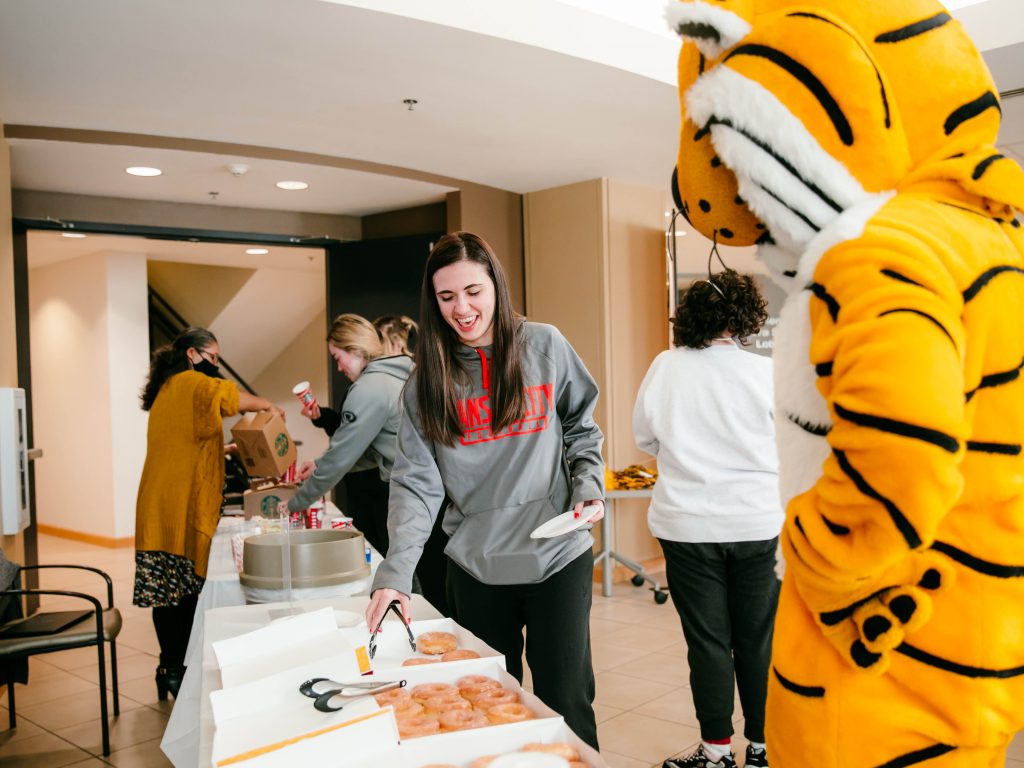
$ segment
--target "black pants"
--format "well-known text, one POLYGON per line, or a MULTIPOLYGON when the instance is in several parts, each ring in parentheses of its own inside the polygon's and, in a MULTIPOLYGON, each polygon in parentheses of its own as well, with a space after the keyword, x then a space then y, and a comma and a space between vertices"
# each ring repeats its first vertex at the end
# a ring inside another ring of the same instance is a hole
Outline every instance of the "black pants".
POLYGON ((691 688, 702 739, 716 740, 730 737, 733 733, 734 683, 738 690, 745 720, 744 735, 749 741, 764 742, 764 716, 774 619, 779 591, 779 582, 774 572, 777 537, 771 540, 729 543, 682 543, 659 539, 666 558, 666 576, 671 596, 680 618, 687 645, 691 688))
POLYGON ((160 666, 170 668, 184 667, 185 655, 197 605, 198 595, 190 595, 183 598, 178 605, 152 608, 153 621, 160 648, 160 666))
POLYGON ((343 513, 351 517, 355 528, 363 534, 367 541, 382 557, 386 557, 389 545, 389 536, 387 527, 389 492, 389 484, 381 480, 377 469, 349 473, 344 478, 346 501, 343 513))
POLYGON ((546 704, 563 716, 568 726, 585 742, 598 749, 596 722, 592 704, 595 694, 595 683, 591 655, 589 618, 592 600, 593 556, 590 550, 541 583, 518 585, 489 585, 481 583, 452 561, 448 566, 448 599, 455 620, 505 657, 508 672, 521 683, 523 678, 524 626, 526 659, 532 674, 534 693, 546 704))
POLYGON ((415 570, 418 590, 429 603, 443 616, 452 616, 447 595, 447 572, 449 565, 449 560, 444 551, 449 539, 442 529, 443 511, 447 505, 447 498, 442 505, 442 512, 438 515, 415 570))

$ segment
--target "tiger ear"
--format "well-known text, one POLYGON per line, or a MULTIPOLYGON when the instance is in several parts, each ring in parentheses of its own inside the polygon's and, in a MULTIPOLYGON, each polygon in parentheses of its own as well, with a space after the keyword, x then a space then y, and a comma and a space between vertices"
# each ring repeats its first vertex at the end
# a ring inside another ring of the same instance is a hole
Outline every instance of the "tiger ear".
POLYGON ((754 10, 752 0, 717 0, 715 6, 700 0, 670 0, 665 12, 665 17, 670 27, 685 40, 692 41, 705 57, 711 60, 717 59, 723 52, 733 47, 750 33, 754 10))

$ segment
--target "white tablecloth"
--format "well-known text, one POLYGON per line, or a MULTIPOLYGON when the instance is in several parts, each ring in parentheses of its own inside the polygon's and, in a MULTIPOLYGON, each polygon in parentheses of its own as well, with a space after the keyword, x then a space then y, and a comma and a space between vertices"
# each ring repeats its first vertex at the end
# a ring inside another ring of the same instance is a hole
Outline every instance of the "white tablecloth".
MULTIPOLYGON (((185 659, 187 670, 161 742, 161 749, 177 768, 191 768, 199 764, 201 723, 203 717, 209 718, 208 688, 203 694, 203 648, 211 642, 205 631, 208 611, 245 606, 246 600, 241 586, 231 550, 231 536, 243 526, 242 518, 226 516, 221 519, 212 541, 206 581, 198 601, 185 659)), ((243 619, 232 618, 229 631, 241 626, 229 636, 254 629, 267 623, 266 612, 268 606, 251 606, 243 609, 243 619)), ((334 600, 355 600, 365 608, 367 597, 335 598, 324 601, 304 601, 301 605, 334 604, 334 600)), ((379 557, 374 551, 370 570, 376 569, 379 557)), ((421 608, 416 618, 429 618, 433 616, 421 608)), ((209 764, 209 748, 206 749, 204 764, 209 764)), ((217 632, 226 631, 218 627, 217 632)))

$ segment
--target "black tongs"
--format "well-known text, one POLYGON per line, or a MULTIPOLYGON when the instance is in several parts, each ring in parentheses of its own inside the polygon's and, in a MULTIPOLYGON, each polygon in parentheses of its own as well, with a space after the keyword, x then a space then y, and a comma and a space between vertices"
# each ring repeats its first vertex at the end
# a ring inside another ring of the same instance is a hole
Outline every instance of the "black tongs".
POLYGON ((314 708, 322 712, 328 713, 340 711, 352 700, 374 695, 386 691, 403 687, 407 684, 405 680, 343 683, 330 680, 326 678, 314 678, 303 683, 299 689, 302 694, 314 699, 314 708))
POLYGON ((416 641, 410 627, 406 622, 400 608, 400 602, 393 599, 384 612, 377 626, 371 633, 368 649, 369 658, 372 660, 375 656, 377 645, 377 635, 380 631, 381 626, 389 610, 393 611, 407 631, 410 645, 413 652, 417 651, 416 641))

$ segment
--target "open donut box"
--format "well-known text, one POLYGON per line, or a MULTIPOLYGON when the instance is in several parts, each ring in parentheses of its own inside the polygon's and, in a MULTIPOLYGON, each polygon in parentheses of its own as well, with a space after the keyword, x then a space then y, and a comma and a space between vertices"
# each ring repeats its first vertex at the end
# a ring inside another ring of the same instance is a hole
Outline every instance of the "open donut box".
MULTIPOLYGON (((407 633, 396 618, 383 623, 382 630, 378 635, 376 653, 372 662, 373 674, 379 675, 392 672, 396 668, 405 671, 411 668, 401 666, 409 658, 437 659, 441 657, 411 651, 407 633)), ((455 635, 458 649, 475 651, 484 659, 492 659, 504 667, 504 657, 470 632, 457 624, 450 618, 414 621, 409 625, 415 638, 427 632, 447 632, 455 635)), ((354 645, 366 644, 368 636, 368 630, 365 624, 341 630, 354 645)), ((456 665, 478 660, 472 659, 421 665, 434 669, 456 665)), ((462 671, 457 677, 471 673, 462 671)), ((462 665, 454 669, 463 669, 462 665)))

